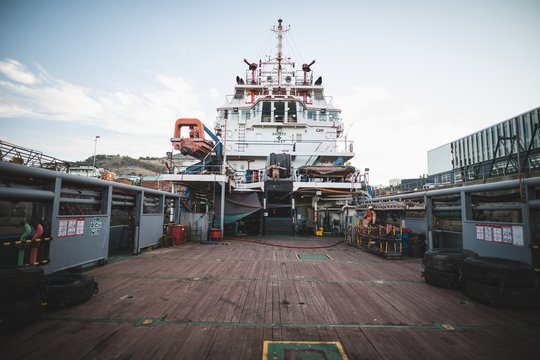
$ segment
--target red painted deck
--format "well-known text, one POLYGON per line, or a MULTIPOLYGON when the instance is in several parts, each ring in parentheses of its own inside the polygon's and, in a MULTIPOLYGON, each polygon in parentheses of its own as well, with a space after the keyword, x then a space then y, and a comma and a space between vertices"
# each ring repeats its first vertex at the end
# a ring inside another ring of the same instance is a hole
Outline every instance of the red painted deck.
MULTIPOLYGON (((420 276, 422 270, 419 259, 387 260, 342 244, 326 249, 295 249, 269 246, 232 240, 229 245, 202 245, 190 243, 179 247, 159 249, 116 263, 89 271, 99 283, 100 292, 85 304, 45 314, 38 322, 18 332, 0 338, 1 359, 173 359, 261 359, 264 340, 317 341, 341 341, 349 359, 540 359, 540 310, 519 311, 494 308, 472 302, 459 291, 428 286, 420 276), (331 260, 299 260, 296 254, 327 254, 331 260), (442 324, 449 324, 456 330, 446 330, 442 324), (154 320, 149 326, 142 323, 145 319, 154 320)), ((289 238, 257 239, 284 245, 314 245, 333 244, 337 239, 317 238, 289 238)))

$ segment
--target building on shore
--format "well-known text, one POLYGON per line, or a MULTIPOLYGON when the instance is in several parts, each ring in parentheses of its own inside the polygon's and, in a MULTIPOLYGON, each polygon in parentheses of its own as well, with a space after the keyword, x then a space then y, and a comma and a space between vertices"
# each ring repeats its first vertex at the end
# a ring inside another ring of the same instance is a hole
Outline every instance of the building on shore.
POLYGON ((441 184, 453 184, 496 177, 533 173, 540 170, 540 131, 539 127, 540 113, 540 107, 531 110, 511 118, 428 151, 428 177, 426 183, 441 184))

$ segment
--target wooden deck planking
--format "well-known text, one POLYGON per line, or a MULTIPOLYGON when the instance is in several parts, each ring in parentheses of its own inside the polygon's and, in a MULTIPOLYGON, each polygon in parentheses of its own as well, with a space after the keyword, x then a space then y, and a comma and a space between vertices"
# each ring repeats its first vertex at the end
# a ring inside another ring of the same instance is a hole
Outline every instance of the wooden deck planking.
MULTIPOLYGON (((355 328, 357 329, 349 328, 336 328, 331 330, 333 330, 335 334, 335 338, 341 342, 349 359, 362 359, 379 360, 383 358, 375 346, 364 333, 363 329, 355 328)), ((408 359, 415 359, 414 352, 401 357, 408 359)), ((331 340, 333 334, 329 334, 326 338, 331 340)), ((405 355, 404 350, 400 354, 405 355)))
POLYGON ((251 331, 245 328, 225 327, 217 327, 217 331, 218 331, 213 343, 211 345, 208 350, 206 359, 233 359, 237 358, 237 355, 241 354, 241 348, 236 341, 232 340, 239 336, 239 332, 251 331))
POLYGON ((145 317, 156 318, 162 317, 170 307, 174 306, 174 299, 171 291, 173 287, 177 286, 174 280, 152 279, 142 278, 128 286, 120 289, 110 288, 102 288, 101 292, 103 296, 90 302, 88 307, 80 307, 64 310, 68 316, 74 316, 85 317, 90 316, 102 318, 122 319, 131 320, 145 317))
POLYGON ((228 292, 224 292, 222 296, 218 299, 223 302, 223 306, 219 313, 224 316, 222 321, 227 322, 240 322, 242 312, 245 307, 246 309, 246 303, 248 299, 248 294, 251 283, 248 281, 241 280, 239 281, 230 281, 229 286, 231 290, 228 292))
POLYGON ((187 331, 187 325, 172 327, 148 326, 130 326, 123 328, 116 338, 108 341, 106 348, 92 351, 87 357, 99 359, 108 358, 131 359, 137 359, 172 358, 178 351, 185 339, 184 335, 187 331))
POLYGON ((245 298, 242 307, 239 306, 236 312, 237 315, 232 320, 243 323, 264 323, 264 308, 263 287, 264 283, 263 281, 251 280, 246 286, 247 290, 245 293, 245 298))
MULTIPOLYGON (((460 291, 437 288, 427 285, 420 276, 422 270, 419 259, 409 259, 389 261, 342 244, 328 249, 299 249, 271 247, 233 240, 229 245, 205 246, 191 243, 180 247, 161 249, 90 271, 100 284, 100 293, 83 305, 48 313, 36 324, 11 335, 0 338, 0 349, 15 358, 41 358, 44 353, 55 354, 57 358, 80 359, 84 358, 223 359, 244 359, 261 358, 263 340, 320 341, 341 341, 351 359, 364 359, 440 358, 443 353, 445 358, 533 358, 540 355, 537 342, 540 331, 540 310, 518 311, 493 308, 472 302, 460 291), (333 260, 298 260, 298 254, 329 254, 333 260), (460 331, 445 331, 438 326, 444 322, 455 326, 460 331), (153 319, 155 323, 148 326, 140 325, 141 319, 153 319), (77 345, 64 351, 65 343, 77 345)), ((332 244, 336 239, 277 238, 264 240, 290 246, 332 244)))
POLYGON ((234 355, 229 359, 241 359, 243 360, 260 359, 262 355, 264 338, 264 329, 260 327, 251 327, 253 328, 248 328, 241 332, 242 336, 236 338, 241 341, 241 345, 240 352, 234 355))
MULTIPOLYGON (((173 357, 189 359, 205 359, 207 356, 219 332, 219 328, 214 326, 188 325, 182 335, 186 338, 185 339, 180 347, 173 356, 167 357, 168 358, 173 358, 173 357)), ((148 359, 152 359, 155 357, 145 357, 148 359)), ((155 343, 159 345, 159 342, 155 343)))

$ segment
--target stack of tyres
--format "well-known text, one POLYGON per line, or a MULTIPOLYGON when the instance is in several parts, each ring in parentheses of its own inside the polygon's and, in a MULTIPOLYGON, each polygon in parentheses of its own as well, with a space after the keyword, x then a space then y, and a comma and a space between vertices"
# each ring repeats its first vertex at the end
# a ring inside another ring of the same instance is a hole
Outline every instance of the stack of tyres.
POLYGON ((437 248, 425 251, 423 261, 424 271, 423 275, 427 284, 435 286, 456 289, 463 288, 463 283, 462 268, 464 259, 471 257, 476 257, 479 255, 473 251, 459 248, 437 248))
POLYGON ((45 279, 43 270, 38 267, 13 267, 0 269, 0 333, 16 330, 30 324, 41 316, 42 310, 42 298, 45 291, 45 279))
POLYGON ((493 306, 518 309, 530 309, 538 307, 539 303, 538 281, 532 265, 518 261, 506 259, 488 257, 466 258, 463 267, 463 272, 465 279, 465 292, 470 298, 479 302, 493 306))
POLYGON ((425 236, 423 234, 417 235, 412 233, 409 237, 407 244, 407 256, 415 258, 421 258, 423 257, 426 250, 425 236))

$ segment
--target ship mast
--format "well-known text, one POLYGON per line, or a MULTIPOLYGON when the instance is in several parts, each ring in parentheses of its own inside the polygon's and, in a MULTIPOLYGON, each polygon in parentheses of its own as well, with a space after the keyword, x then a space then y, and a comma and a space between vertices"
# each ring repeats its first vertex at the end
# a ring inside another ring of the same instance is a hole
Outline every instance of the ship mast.
POLYGON ((278 38, 277 47, 277 58, 278 67, 277 71, 278 81, 278 85, 281 85, 282 79, 282 75, 281 77, 282 71, 283 49, 283 45, 282 41, 283 37, 283 33, 284 33, 290 30, 288 29, 284 29, 282 25, 282 19, 278 19, 278 25, 277 29, 273 28, 274 29, 270 29, 274 32, 277 33, 277 40, 278 38))

